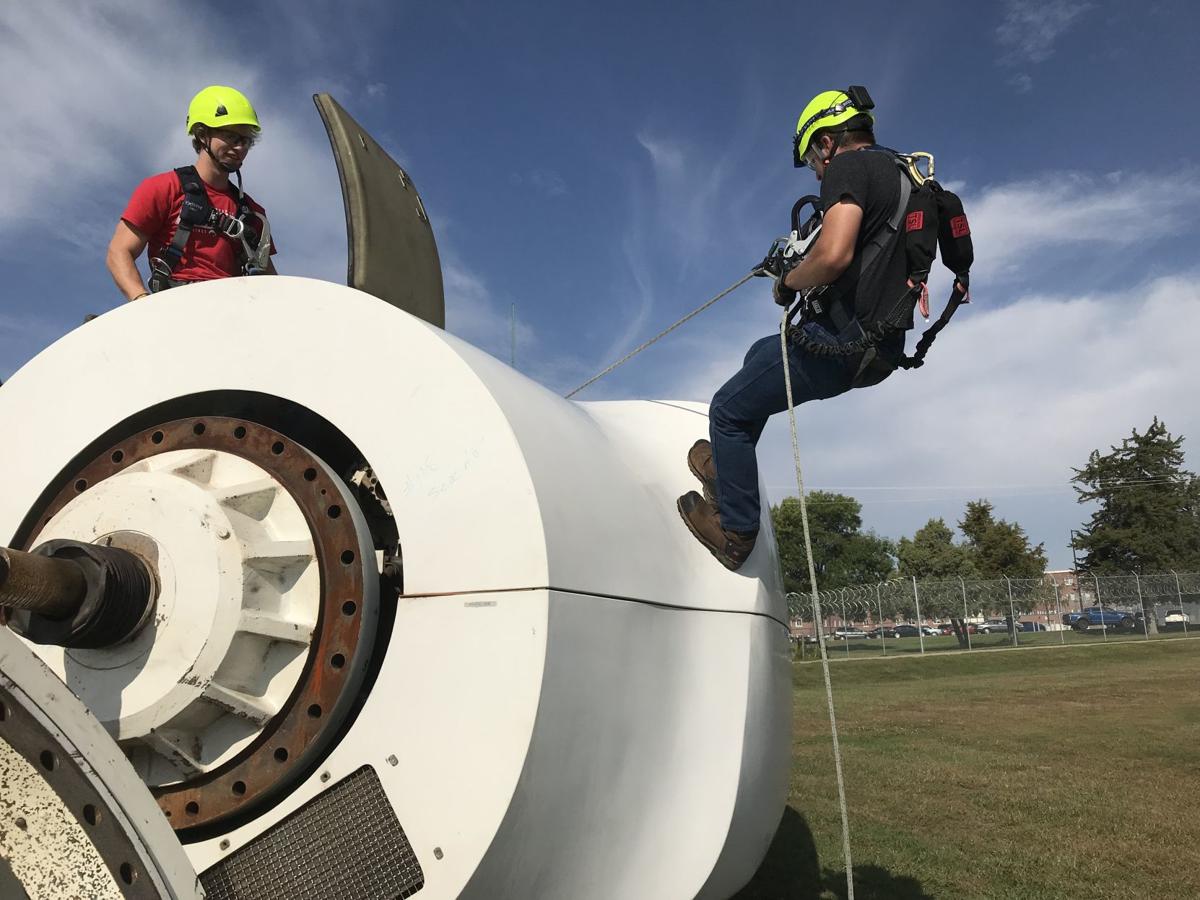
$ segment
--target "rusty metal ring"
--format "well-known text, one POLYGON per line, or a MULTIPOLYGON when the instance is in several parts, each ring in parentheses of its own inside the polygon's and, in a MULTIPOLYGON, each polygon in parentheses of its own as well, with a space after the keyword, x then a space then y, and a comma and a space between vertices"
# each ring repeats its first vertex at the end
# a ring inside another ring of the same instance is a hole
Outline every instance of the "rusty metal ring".
POLYGON ((352 664, 358 654, 363 617, 364 582, 359 537, 351 515, 336 515, 332 508, 345 502, 345 489, 308 450, 275 430, 251 421, 224 417, 190 417, 148 428, 105 450, 64 481, 64 486, 40 514, 36 528, 40 531, 73 497, 138 462, 169 451, 208 449, 234 454, 260 466, 279 482, 299 506, 312 533, 321 586, 320 611, 308 658, 299 682, 280 711, 242 752, 220 767, 188 781, 151 789, 176 831, 217 825, 264 802, 286 779, 305 770, 315 754, 321 752, 345 715, 335 716, 344 691, 362 666, 352 664))

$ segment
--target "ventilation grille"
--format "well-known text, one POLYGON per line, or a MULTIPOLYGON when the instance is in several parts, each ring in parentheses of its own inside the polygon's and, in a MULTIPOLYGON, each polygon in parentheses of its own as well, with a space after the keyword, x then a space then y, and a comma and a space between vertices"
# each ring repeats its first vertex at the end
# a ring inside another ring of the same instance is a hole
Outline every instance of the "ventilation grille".
POLYGON ((366 765, 295 812, 266 833, 202 874, 201 881, 210 900, 276 900, 281 897, 301 900, 397 900, 415 895, 424 885, 423 872, 408 839, 389 804, 375 771, 366 765))

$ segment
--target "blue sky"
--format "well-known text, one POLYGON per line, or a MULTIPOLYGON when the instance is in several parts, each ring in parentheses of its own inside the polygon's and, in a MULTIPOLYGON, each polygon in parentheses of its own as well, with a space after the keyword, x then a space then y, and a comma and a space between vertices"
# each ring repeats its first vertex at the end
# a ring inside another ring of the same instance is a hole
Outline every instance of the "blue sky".
MULTIPOLYGON (((1068 563, 1067 532, 1084 518, 1067 485, 1071 467, 1158 415, 1194 444, 1200 436, 1193 386, 1200 369, 1189 335, 1200 323, 1196 254, 1200 173, 1196 158, 1199 11, 1186 2, 840 3, 321 3, 254 3, 8 3, 0 13, 0 74, 7 86, 0 144, 0 256, 5 288, 0 313, 0 376, 6 376, 83 317, 118 304, 102 256, 116 219, 140 177, 191 161, 182 122, 190 94, 207 83, 231 83, 252 95, 266 132, 245 167, 246 187, 270 213, 283 272, 344 280, 345 236, 337 176, 310 94, 328 90, 410 170, 431 213, 445 270, 449 329, 507 360, 510 304, 518 305, 517 368, 564 393, 735 280, 761 258, 798 195, 816 190, 811 174, 791 168, 790 143, 799 109, 816 91, 861 82, 875 95, 880 142, 937 155, 939 177, 963 195, 977 240, 974 300, 940 339, 923 370, 801 410, 800 423, 807 482, 858 496, 868 525, 892 537, 910 533, 932 515, 956 521, 966 500, 984 495, 1046 546, 1054 565, 1068 563)), ((580 397, 706 400, 737 367, 750 341, 778 327, 766 283, 756 280, 580 397)), ((759 445, 773 500, 794 492, 785 423, 780 416, 759 445)))

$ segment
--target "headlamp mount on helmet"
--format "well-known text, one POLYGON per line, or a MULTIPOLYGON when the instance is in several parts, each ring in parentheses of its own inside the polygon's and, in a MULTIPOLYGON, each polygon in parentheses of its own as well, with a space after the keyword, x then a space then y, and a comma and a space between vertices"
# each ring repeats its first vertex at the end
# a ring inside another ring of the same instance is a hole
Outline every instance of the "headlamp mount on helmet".
MULTIPOLYGON (((801 147, 809 133, 821 119, 839 115, 852 109, 863 114, 876 107, 866 87, 859 85, 851 85, 844 92, 846 99, 818 111, 812 115, 799 126, 793 140, 793 149, 794 167, 799 168, 804 167, 804 152, 808 152, 808 146, 803 153, 801 147)), ((841 130, 846 130, 844 126, 841 130)))

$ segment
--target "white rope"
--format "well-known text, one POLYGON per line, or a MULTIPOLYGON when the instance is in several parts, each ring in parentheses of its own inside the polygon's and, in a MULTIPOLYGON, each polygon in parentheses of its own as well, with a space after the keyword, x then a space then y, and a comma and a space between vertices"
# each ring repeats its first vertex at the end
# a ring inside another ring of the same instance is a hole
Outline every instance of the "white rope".
POLYGON ((665 336, 714 304, 752 278, 756 274, 752 271, 732 285, 632 351, 564 396, 569 399, 589 386, 604 377, 665 336))
POLYGON ((801 466, 792 388, 787 340, 788 313, 785 309, 780 328, 782 359, 797 485, 799 496, 803 534, 809 574, 815 628, 817 632, 831 731, 842 829, 843 849, 846 870, 847 900, 854 900, 854 888, 849 823, 839 739, 825 637, 822 622, 822 613, 818 591, 801 466))

